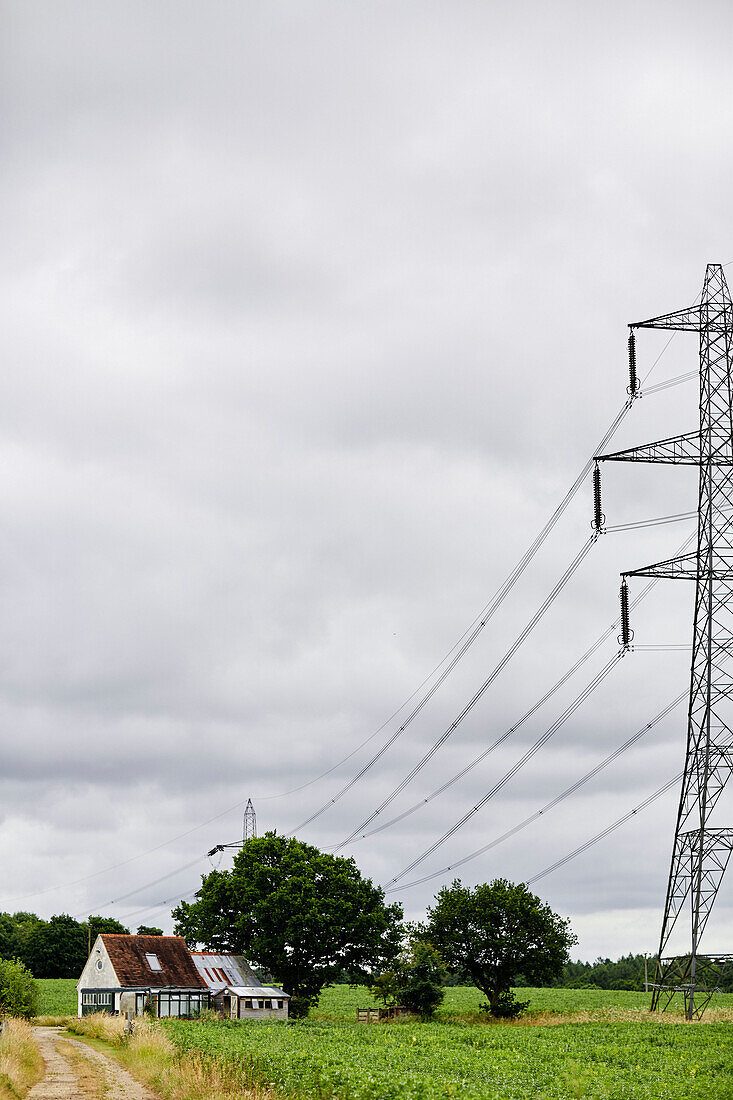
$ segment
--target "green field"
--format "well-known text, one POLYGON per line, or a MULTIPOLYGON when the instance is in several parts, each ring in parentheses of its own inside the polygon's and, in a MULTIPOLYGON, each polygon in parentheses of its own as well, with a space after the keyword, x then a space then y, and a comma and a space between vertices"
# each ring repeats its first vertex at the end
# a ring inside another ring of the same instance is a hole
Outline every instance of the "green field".
MULTIPOLYGON (((641 993, 562 989, 518 990, 519 997, 531 1000, 527 1015, 514 1024, 486 1023, 478 1012, 483 996, 473 988, 450 988, 435 1023, 357 1024, 356 1008, 375 1005, 367 991, 338 985, 325 991, 318 1006, 307 1020, 286 1023, 166 1021, 163 1025, 179 1050, 197 1050, 239 1066, 243 1084, 271 1084, 282 1096, 310 1100, 432 1100, 454 1096, 474 1100, 567 1100, 583 1096, 595 1100, 687 1100, 706 1097, 712 1100, 733 1100, 733 995, 717 996, 703 1023, 685 1024, 679 1014, 649 1015, 647 995, 641 993)), ((76 1011, 74 981, 41 981, 44 1014, 70 1014, 76 1011)))
POLYGON ((709 1022, 687 1025, 677 1016, 648 1016, 646 994, 592 990, 521 990, 531 1000, 530 1015, 517 1025, 477 1023, 482 995, 474 989, 449 989, 439 1018, 435 1023, 403 1022, 367 1025, 354 1023, 356 1006, 367 1007, 371 1000, 366 991, 337 987, 326 991, 310 1019, 289 1023, 166 1021, 165 1028, 180 1050, 197 1050, 238 1063, 244 1084, 271 1084, 285 1097, 352 1100, 427 1100, 453 1096, 474 1100, 569 1100, 578 1096, 604 1100, 639 1100, 707 1097, 716 1100, 733 1099, 733 1004, 733 996, 720 997, 709 1022))
POLYGON ((41 1000, 39 1015, 48 1016, 54 1016, 77 1015, 77 1002, 76 979, 47 979, 37 979, 41 990, 41 1000))

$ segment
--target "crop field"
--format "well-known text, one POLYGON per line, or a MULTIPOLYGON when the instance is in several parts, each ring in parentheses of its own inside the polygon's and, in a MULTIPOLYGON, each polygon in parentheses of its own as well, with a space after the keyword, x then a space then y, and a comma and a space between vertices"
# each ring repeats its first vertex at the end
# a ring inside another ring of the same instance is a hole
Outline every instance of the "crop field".
POLYGON ((729 1100, 733 1097, 733 996, 716 998, 716 1006, 703 1024, 686 1025, 679 1015, 649 1016, 645 994, 591 990, 522 990, 520 995, 531 1000, 529 1014, 517 1024, 488 1024, 477 1020, 481 995, 475 989, 449 988, 439 1019, 432 1023, 356 1024, 355 1011, 372 1003, 367 991, 336 987, 326 991, 310 1019, 291 1023, 166 1021, 165 1029, 180 1050, 197 1050, 239 1065, 245 1084, 271 1084, 281 1095, 296 1098, 338 1098, 342 1100, 427 1100, 453 1096, 476 1100, 568 1100, 582 1096, 598 1100, 673 1100, 700 1097, 729 1100))
POLYGON ((41 992, 41 1001, 38 1015, 45 1016, 56 1016, 75 1015, 77 1011, 76 979, 69 978, 49 979, 37 979, 41 992))

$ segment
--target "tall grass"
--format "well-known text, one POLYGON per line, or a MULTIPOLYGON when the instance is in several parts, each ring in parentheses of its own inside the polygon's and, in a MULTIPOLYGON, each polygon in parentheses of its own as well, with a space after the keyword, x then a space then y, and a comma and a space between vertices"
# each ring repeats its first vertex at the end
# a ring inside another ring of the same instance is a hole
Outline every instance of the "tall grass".
POLYGON ((5 1028, 0 1040, 0 1100, 17 1100, 24 1097, 29 1088, 43 1077, 44 1070, 43 1061, 34 1041, 31 1026, 24 1020, 11 1018, 7 1020, 5 1028))
POLYGON ((180 1053, 156 1021, 146 1019, 137 1021, 132 1035, 125 1032, 125 1019, 104 1014, 92 1014, 69 1021, 68 1030, 77 1035, 95 1039, 109 1045, 120 1062, 138 1079, 150 1087, 167 1100, 274 1100, 274 1094, 266 1089, 248 1086, 239 1067, 226 1058, 212 1058, 195 1051, 180 1053))

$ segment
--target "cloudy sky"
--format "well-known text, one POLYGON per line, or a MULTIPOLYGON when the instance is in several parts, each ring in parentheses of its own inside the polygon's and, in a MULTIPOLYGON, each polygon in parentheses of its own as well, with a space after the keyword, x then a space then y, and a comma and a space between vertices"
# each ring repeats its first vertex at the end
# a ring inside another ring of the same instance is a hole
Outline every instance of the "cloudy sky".
MULTIPOLYGON (((309 825, 298 829, 364 766, 410 710, 398 710, 464 634, 558 504, 626 399, 626 323, 693 303, 708 262, 733 262, 731 8, 722 3, 363 2, 5 2, 0 19, 3 388, 0 403, 0 851, 0 908, 111 915, 170 928, 168 902, 194 891, 213 845, 238 838, 245 799, 253 797, 260 828, 292 832, 321 847, 337 846, 380 804, 461 711, 590 535, 591 491, 586 484, 502 608, 419 717, 354 787, 309 825)), ((672 555, 693 529, 691 522, 604 535, 527 642, 444 746, 388 809, 391 817, 426 797, 521 717, 617 617, 618 572, 672 555)), ((413 874, 439 871, 539 809, 649 721, 686 687, 689 652, 632 651, 526 768, 413 874)), ((608 838, 533 887, 573 922, 581 958, 656 949, 678 795, 675 788, 608 838)), ((682 768, 684 704, 574 797, 461 871, 464 883, 533 877, 638 804, 682 768)), ((479 767, 402 823, 346 847, 367 874, 385 885, 490 789, 615 654, 612 637, 554 697, 479 767)), ((604 512, 614 525, 694 508, 694 472, 618 465, 604 469, 604 512)), ((613 442, 618 448, 695 427, 696 387, 690 382, 638 400, 613 442)), ((652 646, 690 641, 692 586, 658 584, 633 614, 637 642, 652 646)), ((696 368, 695 337, 645 332, 638 339, 639 366, 651 385, 696 368)), ((733 930, 733 887, 727 882, 710 928, 710 947, 726 948, 733 930)), ((449 873, 390 895, 419 917, 449 873)))

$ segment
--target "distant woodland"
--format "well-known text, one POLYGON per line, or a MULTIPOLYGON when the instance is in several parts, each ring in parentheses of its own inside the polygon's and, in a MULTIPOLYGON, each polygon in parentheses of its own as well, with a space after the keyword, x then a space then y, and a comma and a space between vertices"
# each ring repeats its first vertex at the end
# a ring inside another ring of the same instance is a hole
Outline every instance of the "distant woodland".
MULTIPOLYGON (((20 911, 13 914, 0 913, 0 959, 20 959, 37 978, 78 978, 87 960, 90 948, 99 933, 125 934, 131 931, 114 918, 90 916, 87 921, 79 922, 69 915, 56 915, 45 921, 33 913, 20 911)), ((160 929, 141 926, 137 931, 149 934, 163 934, 160 929)))

